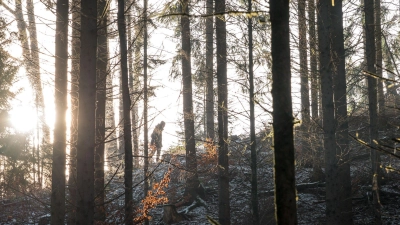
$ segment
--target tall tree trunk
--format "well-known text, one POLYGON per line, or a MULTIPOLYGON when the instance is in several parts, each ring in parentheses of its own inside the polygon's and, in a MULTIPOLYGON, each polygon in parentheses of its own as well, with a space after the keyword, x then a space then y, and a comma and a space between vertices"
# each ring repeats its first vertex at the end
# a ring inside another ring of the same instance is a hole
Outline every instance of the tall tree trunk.
MULTIPOLYGON (((149 163, 148 154, 148 98, 148 88, 147 84, 148 80, 147 73, 147 50, 148 42, 147 44, 148 39, 147 26, 147 4, 148 4, 147 0, 143 0, 143 56, 143 91, 144 91, 143 95, 144 99, 143 98, 144 104, 143 114, 144 120, 144 175, 145 179, 144 186, 144 197, 146 197, 148 193, 149 189, 149 185, 148 178, 149 175, 148 170, 149 163)), ((149 225, 149 221, 147 218, 145 221, 145 225, 149 225)))
MULTIPOLYGON (((141 75, 142 70, 142 66, 141 49, 143 40, 142 32, 143 32, 142 28, 143 22, 135 22, 135 36, 136 38, 134 48, 135 48, 134 57, 134 66, 133 89, 132 89, 135 94, 134 96, 139 96, 143 94, 139 92, 140 82, 139 78, 142 74, 141 75)), ((135 97, 135 101, 133 102, 132 113, 132 124, 134 124, 133 129, 134 156, 136 156, 134 160, 134 164, 136 168, 139 168, 139 143, 140 129, 141 127, 139 122, 138 105, 139 107, 138 97, 135 97)))
MULTIPOLYGON (((388 46, 388 42, 387 44, 385 39, 384 50, 384 56, 385 68, 390 71, 394 71, 390 50, 388 46)), ((395 86, 393 82, 386 82, 386 87, 387 93, 395 97, 397 96, 397 92, 395 86)), ((388 79, 395 80, 395 75, 391 73, 387 72, 388 79)))
POLYGON ((195 144, 194 121, 192 90, 191 60, 190 28, 189 11, 189 0, 181 0, 182 12, 183 16, 181 16, 181 37, 182 57, 181 55, 182 63, 182 77, 183 99, 184 130, 185 131, 186 167, 188 174, 186 181, 185 191, 185 195, 190 195, 192 200, 198 195, 198 189, 200 184, 197 171, 196 148, 195 144))
POLYGON ((96 63, 97 37, 97 0, 81 1, 81 39, 79 89, 79 104, 77 154, 77 186, 78 194, 77 224, 93 224, 94 220, 94 160, 95 138, 95 124, 96 78, 96 63))
MULTIPOLYGON (((132 32, 132 10, 132 6, 128 11, 128 16, 127 20, 128 22, 127 26, 128 32, 128 41, 129 45, 128 48, 129 82, 129 86, 131 93, 131 105, 132 103, 131 112, 131 124, 132 128, 133 150, 133 164, 134 168, 139 168, 139 157, 138 159, 139 151, 138 141, 137 110, 138 97, 137 90, 137 80, 138 76, 135 72, 135 68, 136 64, 135 64, 133 56, 136 50, 135 44, 138 39, 139 32, 135 37, 135 41, 133 41, 132 32)), ((129 1, 128 4, 133 4, 132 1, 129 1)))
POLYGON ((123 109, 123 100, 122 81, 121 79, 122 75, 122 71, 120 71, 119 90, 118 98, 119 104, 119 109, 118 114, 119 112, 118 134, 118 146, 120 158, 121 158, 125 151, 124 136, 124 124, 123 120, 124 116, 123 109))
MULTIPOLYGON (((376 63, 375 34, 374 6, 374 0, 365 0, 365 7, 364 5, 365 15, 366 49, 367 67, 367 71, 375 74, 376 72, 374 64, 376 63)), ((374 77, 368 76, 368 96, 369 108, 370 130, 370 143, 372 146, 376 146, 376 144, 379 140, 378 131, 378 117, 377 106, 378 102, 377 95, 377 81, 374 77)), ((381 218, 380 205, 379 195, 378 172, 379 167, 377 158, 378 154, 374 149, 371 149, 372 177, 373 203, 373 207, 375 219, 375 224, 382 224, 381 218)))
POLYGON ((133 224, 133 210, 132 203, 133 197, 132 188, 133 184, 132 175, 133 168, 132 155, 132 145, 131 130, 130 109, 131 101, 130 99, 128 79, 127 43, 126 32, 126 25, 124 12, 125 12, 125 0, 118 0, 118 30, 120 42, 121 60, 121 79, 122 87, 123 109, 123 119, 124 139, 125 159, 124 157, 125 165, 125 172, 124 176, 125 190, 125 224, 129 225, 133 224))
POLYGON ((40 64, 37 34, 35 16, 33 0, 27 0, 27 8, 28 20, 29 24, 28 29, 30 36, 31 64, 31 75, 35 81, 34 89, 37 95, 38 99, 39 111, 41 109, 40 120, 42 124, 43 136, 43 144, 47 145, 50 144, 50 130, 45 120, 46 116, 45 115, 45 107, 41 81, 40 64))
POLYGON ((14 13, 17 22, 17 26, 19 34, 19 39, 21 43, 22 49, 22 54, 24 61, 26 64, 25 66, 27 74, 28 74, 28 78, 34 89, 36 92, 36 81, 33 76, 32 74, 31 55, 28 39, 27 32, 27 26, 24 19, 23 15, 22 8, 21 0, 15 0, 15 15, 14 13))
POLYGON ((311 89, 311 114, 313 119, 316 120, 318 117, 318 83, 317 60, 317 43, 315 20, 316 22, 315 15, 315 0, 308 0, 308 11, 309 17, 308 15, 309 21, 309 38, 310 60, 310 67, 311 89))
POLYGON ((65 175, 66 161, 66 123, 67 99, 68 75, 67 69, 68 67, 68 7, 69 3, 68 0, 57 0, 56 7, 56 11, 57 15, 56 22, 55 51, 55 97, 56 113, 54 133, 53 152, 52 175, 51 215, 51 225, 64 224, 65 216, 65 187, 66 179, 65 175))
MULTIPOLYGON (((30 23, 29 29, 31 34, 30 37, 32 45, 30 47, 28 41, 27 30, 28 26, 25 22, 22 9, 22 4, 21 0, 15 0, 15 10, 10 9, 8 6, 2 3, 3 7, 5 8, 14 15, 17 22, 17 26, 19 35, 19 39, 21 43, 22 49, 22 55, 24 59, 25 67, 28 79, 32 86, 35 93, 35 103, 37 110, 37 114, 39 119, 38 122, 41 121, 42 129, 44 134, 43 139, 44 144, 49 144, 49 131, 48 127, 45 122, 43 96, 41 82, 40 77, 39 56, 37 46, 36 29, 36 25, 34 15, 34 9, 31 0, 27 1, 28 14, 28 19, 30 23), (31 48, 35 48, 35 53, 31 53, 31 48)), ((36 151, 37 149, 37 166, 38 178, 39 184, 42 184, 42 178, 40 172, 40 157, 39 159, 40 152, 39 143, 38 141, 36 151)), ((37 138, 39 138, 39 125, 37 128, 37 138)))
MULTIPOLYGON (((254 82, 253 59, 253 25, 251 16, 248 20, 248 29, 249 47, 248 45, 249 51, 249 86, 250 118, 250 135, 251 167, 251 199, 252 219, 253 225, 259 225, 258 197, 257 176, 257 148, 255 128, 255 116, 254 93, 254 82)), ((248 0, 248 12, 252 12, 252 1, 248 0)))
POLYGON ((295 185, 294 145, 293 136, 293 122, 291 90, 290 52, 289 39, 289 0, 270 0, 271 40, 272 70, 272 76, 273 82, 272 86, 273 108, 274 149, 274 166, 275 188, 275 212, 277 224, 297 224, 296 194, 295 185))
POLYGON ((80 5, 80 0, 73 0, 71 5, 72 17, 72 35, 71 58, 71 84, 70 88, 71 98, 71 113, 70 136, 69 175, 68 185, 69 197, 68 214, 67 225, 76 225, 77 188, 76 177, 77 152, 78 124, 78 97, 79 99, 78 92, 79 73, 80 53, 80 5))
POLYGON ((347 112, 347 101, 345 59, 343 27, 343 23, 342 0, 335 0, 335 6, 331 8, 331 13, 332 31, 331 35, 332 45, 332 60, 334 65, 336 65, 333 70, 334 88, 335 113, 337 126, 336 133, 336 158, 339 156, 337 160, 338 166, 338 176, 336 179, 335 189, 339 196, 338 211, 339 224, 353 224, 352 216, 351 183, 349 157, 348 123, 347 112))
MULTIPOLYGON (((381 0, 375 0, 374 10, 375 14, 375 34, 376 56, 376 64, 377 66, 376 71, 378 76, 382 78, 382 63, 383 59, 382 46, 382 39, 381 18, 381 0)), ((383 82, 380 78, 378 81, 378 102, 380 118, 385 118, 385 98, 383 88, 383 82)), ((381 125, 386 126, 386 123, 381 125)))
POLYGON ((310 60, 310 67, 311 89, 311 111, 312 117, 314 121, 312 128, 311 136, 312 140, 310 148, 312 149, 313 153, 313 172, 311 176, 311 180, 316 181, 321 181, 324 175, 321 166, 321 158, 322 152, 320 139, 318 136, 319 124, 321 121, 319 115, 318 116, 319 106, 318 100, 320 90, 319 85, 319 81, 317 67, 318 62, 317 59, 317 46, 316 27, 315 20, 316 22, 315 13, 315 0, 308 0, 309 26, 309 38, 310 60))
MULTIPOLYGON (((382 64, 383 60, 382 45, 382 40, 381 17, 381 0, 375 0, 374 10, 375 12, 375 28, 376 28, 375 32, 376 54, 377 76, 382 77, 383 75, 382 64)), ((383 130, 387 127, 387 123, 385 105, 385 97, 383 87, 383 80, 378 78, 378 102, 379 116, 380 120, 378 129, 383 130)), ((383 178, 383 173, 379 165, 378 170, 378 186, 380 183, 383 178)), ((380 152, 376 152, 377 156, 377 163, 381 166, 381 156, 380 152)))
MULTIPOLYGON (((214 31, 213 27, 214 17, 212 16, 208 16, 206 19, 206 74, 207 72, 206 79, 206 133, 206 137, 211 139, 212 142, 215 138, 214 117, 214 78, 213 67, 214 63, 213 46, 213 35, 214 31)), ((213 0, 207 0, 206 5, 206 14, 208 15, 212 15, 214 11, 213 8, 213 0)))
MULTIPOLYGON (((310 110, 309 87, 308 71, 307 48, 307 36, 306 15, 305 11, 306 5, 306 0, 298 0, 298 16, 299 38, 299 47, 300 69, 300 82, 301 104, 302 123, 301 128, 302 134, 301 136, 302 154, 311 155, 310 148, 309 132, 310 120, 310 110)), ((307 164, 311 163, 308 160, 306 163, 307 164)))
POLYGON ((338 171, 338 166, 336 150, 335 129, 335 124, 333 94, 332 66, 331 63, 331 43, 330 36, 332 27, 330 15, 331 11, 331 3, 327 1, 319 1, 317 6, 318 8, 318 29, 319 51, 320 70, 322 99, 323 119, 322 126, 324 134, 325 163, 326 185, 326 214, 327 224, 340 224, 340 214, 338 202, 339 198, 337 191, 339 187, 337 187, 338 171))
MULTIPOLYGON (((230 225, 230 194, 229 181, 228 140, 228 116, 227 109, 228 111, 227 102, 228 98, 227 77, 227 54, 226 31, 226 25, 225 16, 223 15, 216 18, 216 31, 217 65, 218 107, 218 135, 219 139, 218 144, 218 166, 219 188, 218 193, 219 197, 218 200, 219 212, 218 214, 220 225, 230 225)), ((215 13, 225 13, 226 6, 225 5, 225 0, 215 0, 215 13)))
POLYGON ((108 75, 108 51, 107 28, 108 8, 106 0, 98 0, 98 18, 99 22, 97 42, 97 74, 96 81, 97 85, 96 96, 96 137, 95 160, 95 211, 95 220, 98 221, 104 222, 106 218, 106 215, 104 203, 105 196, 104 187, 105 184, 104 179, 105 153, 105 127, 106 105, 106 78, 108 75))
POLYGON ((107 154, 116 154, 118 153, 117 140, 117 136, 116 132, 115 123, 114 100, 114 91, 112 74, 108 74, 106 78, 106 133, 107 139, 106 150, 105 150, 107 154))

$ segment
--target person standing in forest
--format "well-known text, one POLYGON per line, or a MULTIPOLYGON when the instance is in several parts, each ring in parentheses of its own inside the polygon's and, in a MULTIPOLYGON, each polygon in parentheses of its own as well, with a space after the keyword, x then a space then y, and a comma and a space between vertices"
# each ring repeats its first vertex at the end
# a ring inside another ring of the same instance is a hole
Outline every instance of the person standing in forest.
POLYGON ((150 145, 151 153, 150 157, 152 157, 154 155, 155 151, 157 151, 156 162, 158 162, 160 157, 161 147, 162 149, 162 132, 165 126, 165 122, 163 121, 161 121, 154 129, 152 134, 151 135, 151 141, 150 145))

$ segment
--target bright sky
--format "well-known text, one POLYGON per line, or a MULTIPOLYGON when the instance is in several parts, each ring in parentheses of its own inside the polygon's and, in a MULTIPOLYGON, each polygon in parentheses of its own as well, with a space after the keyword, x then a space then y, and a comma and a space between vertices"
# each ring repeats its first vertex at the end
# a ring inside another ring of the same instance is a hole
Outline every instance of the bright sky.
MULTIPOLYGON (((149 119, 149 136, 157 123, 163 120, 166 124, 163 136, 163 150, 167 150, 171 146, 179 144, 177 133, 183 130, 179 125, 180 115, 182 111, 181 89, 181 82, 179 79, 175 81, 170 81, 169 74, 172 56, 177 53, 176 46, 176 41, 171 38, 173 31, 170 26, 167 28, 159 27, 155 30, 150 26, 151 39, 149 41, 149 55, 158 55, 162 59, 166 59, 167 63, 157 68, 148 70, 151 77, 149 80, 149 85, 158 87, 155 91, 156 97, 150 98, 149 119)), ((46 122, 52 130, 54 126, 54 40, 55 16, 45 8, 45 6, 39 1, 35 1, 35 9, 40 53, 41 67, 41 75, 46 107, 46 122)), ((34 107, 34 101, 33 94, 23 68, 22 67, 18 75, 19 81, 15 83, 14 88, 20 90, 19 95, 12 101, 13 108, 11 112, 12 121, 18 130, 28 132, 34 132, 37 122, 36 110, 34 107)), ((247 93, 241 93, 241 85, 231 82, 228 87, 230 91, 229 96, 231 101, 228 106, 232 110, 231 115, 233 116, 230 122, 230 133, 238 135, 247 133, 249 129, 248 126, 248 110, 249 106, 247 93)), ((269 115, 264 112, 259 108, 256 108, 257 122, 259 128, 262 128, 268 121, 269 115)), ((15 40, 12 46, 10 46, 11 54, 16 58, 21 58, 21 47, 19 41, 15 40)), ((111 58, 118 54, 117 43, 117 39, 110 40, 110 50, 111 58)), ((149 4, 151 8, 161 11, 163 1, 154 1, 156 5, 149 4)), ((236 78, 236 73, 233 67, 229 65, 228 70, 229 78, 232 79, 236 78)), ((256 70, 254 75, 266 80, 266 73, 260 70, 256 70)), ((118 87, 119 81, 119 71, 114 71, 114 85, 118 87)), ((118 114, 118 101, 114 101, 114 106, 116 110, 116 122, 119 121, 118 114)), ((139 117, 141 117, 143 110, 141 101, 139 111, 139 117)), ((7 17, 10 21, 15 19, 6 12, 7 17)), ((10 29, 14 31, 18 31, 15 24, 10 29)), ((203 109, 200 110, 195 114, 203 114, 203 109)), ((67 123, 69 126, 69 112, 68 110, 67 123)), ((268 108, 270 104, 268 101, 264 107, 268 108)), ((143 140, 143 130, 139 139, 143 140)), ((119 91, 116 87, 114 91, 119 91)), ((116 4, 113 0, 112 4, 116 4)), ((115 70, 119 70, 118 66, 115 70)))

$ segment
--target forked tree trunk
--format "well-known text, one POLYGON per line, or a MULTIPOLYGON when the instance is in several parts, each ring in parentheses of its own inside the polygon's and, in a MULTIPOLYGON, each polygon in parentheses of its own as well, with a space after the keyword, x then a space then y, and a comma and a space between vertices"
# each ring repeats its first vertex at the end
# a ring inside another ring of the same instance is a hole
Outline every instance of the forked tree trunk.
POLYGON ((51 225, 64 224, 65 216, 65 187, 66 179, 65 175, 66 161, 66 125, 67 97, 68 75, 67 69, 68 67, 68 7, 69 3, 68 0, 57 0, 56 7, 57 16, 56 21, 55 52, 55 95, 56 113, 54 133, 53 152, 52 175, 51 213, 51 225))
POLYGON ((80 65, 79 88, 79 104, 77 154, 77 188, 78 192, 77 213, 77 224, 93 224, 94 220, 94 160, 95 138, 95 124, 96 78, 96 63, 97 37, 97 0, 81 1, 81 31, 80 65))
POLYGON ((274 149, 274 165, 275 187, 275 212, 277 224, 297 224, 296 194, 295 185, 294 145, 293 136, 293 116, 292 109, 291 86, 290 56, 289 35, 289 0, 270 0, 271 41, 272 69, 272 76, 273 82, 272 86, 273 108, 274 149))

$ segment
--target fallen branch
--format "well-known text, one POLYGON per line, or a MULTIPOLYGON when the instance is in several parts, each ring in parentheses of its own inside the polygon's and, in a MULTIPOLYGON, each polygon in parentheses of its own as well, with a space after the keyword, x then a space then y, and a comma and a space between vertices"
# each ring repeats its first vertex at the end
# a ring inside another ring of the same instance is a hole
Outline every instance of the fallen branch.
POLYGON ((349 134, 350 138, 351 137, 359 143, 370 148, 384 153, 392 156, 396 158, 400 159, 400 156, 393 153, 382 148, 373 146, 367 143, 362 140, 357 138, 352 135, 349 134))
MULTIPOLYGON (((318 182, 315 182, 311 183, 305 183, 297 184, 296 187, 297 192, 300 192, 310 188, 325 187, 325 183, 318 182)), ((259 193, 259 197, 265 197, 274 196, 275 190, 268 190, 270 191, 261 192, 259 193)))

